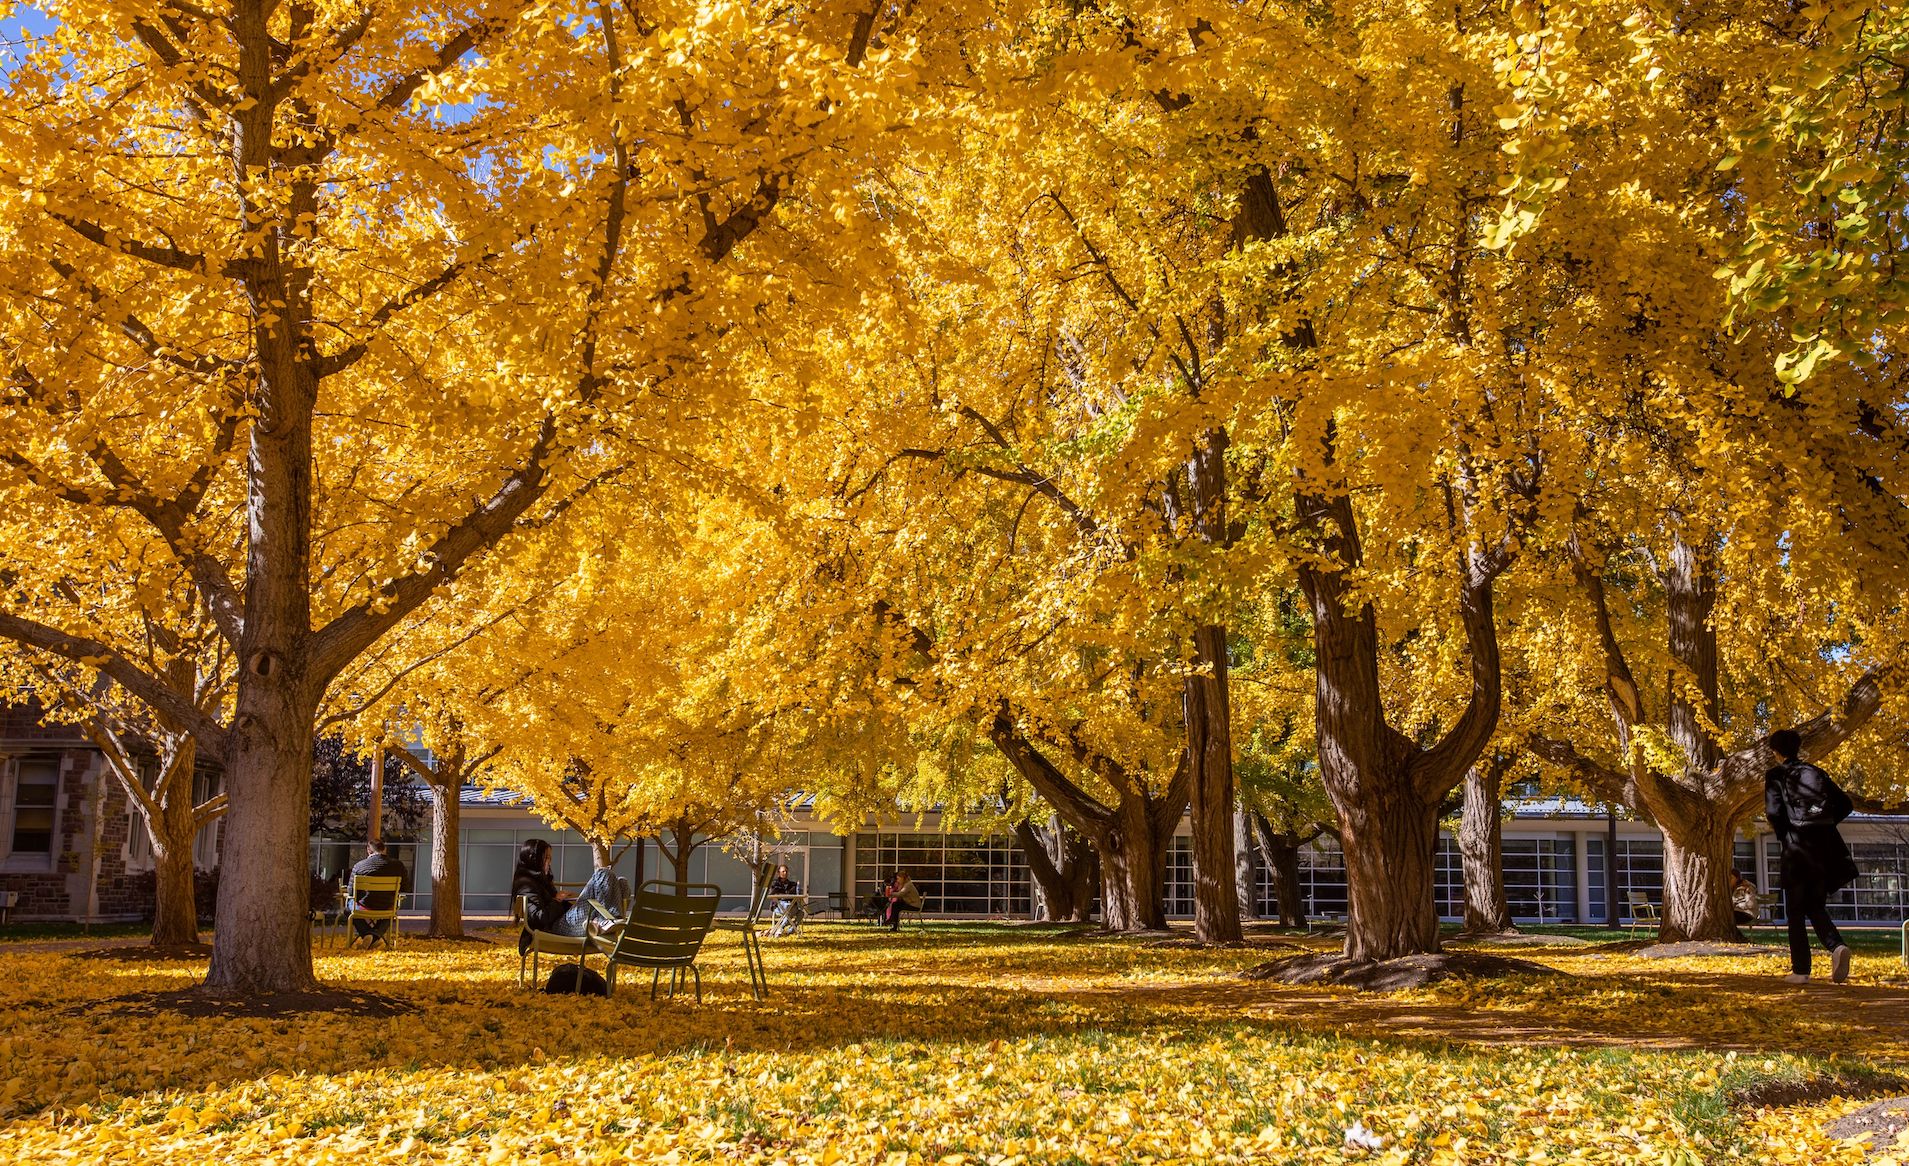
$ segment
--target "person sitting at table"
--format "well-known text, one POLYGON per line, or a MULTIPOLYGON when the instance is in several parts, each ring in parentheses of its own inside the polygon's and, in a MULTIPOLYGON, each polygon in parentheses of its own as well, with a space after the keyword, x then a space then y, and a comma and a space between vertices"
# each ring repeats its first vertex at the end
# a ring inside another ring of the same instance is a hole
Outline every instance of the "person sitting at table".
MULTIPOLYGON (((512 897, 524 900, 526 925, 532 930, 567 936, 582 936, 587 934, 591 922, 600 917, 589 903, 594 902, 613 912, 622 899, 622 881, 608 868, 597 868, 574 900, 561 893, 551 875, 552 849, 546 840, 532 837, 520 846, 512 883, 512 897)), ((520 948, 527 948, 530 941, 527 934, 520 936, 520 948)))
POLYGON ((903 910, 922 911, 923 898, 907 872, 898 870, 893 874, 885 889, 887 903, 883 919, 891 931, 898 931, 903 910))
MULTIPOLYGON (((347 948, 361 939, 369 939, 371 947, 375 947, 385 934, 392 921, 381 919, 369 922, 357 916, 356 911, 390 911, 398 895, 390 891, 369 891, 360 895, 352 907, 353 934, 347 941, 347 948)), ((406 876, 406 868, 402 861, 389 854, 387 844, 382 840, 373 840, 368 843, 366 856, 351 868, 352 877, 397 877, 401 882, 406 876)))
POLYGON ((890 892, 894 885, 894 877, 892 873, 870 896, 860 912, 860 918, 882 919, 887 912, 890 892))
POLYGON ((1739 872, 1732 869, 1731 897, 1735 922, 1741 925, 1752 925, 1757 922, 1759 906, 1757 886, 1739 872))
POLYGON ((776 898, 773 914, 772 934, 779 936, 790 930, 800 923, 805 915, 805 905, 801 897, 801 885, 790 876, 787 864, 779 865, 769 887, 769 894, 776 898))

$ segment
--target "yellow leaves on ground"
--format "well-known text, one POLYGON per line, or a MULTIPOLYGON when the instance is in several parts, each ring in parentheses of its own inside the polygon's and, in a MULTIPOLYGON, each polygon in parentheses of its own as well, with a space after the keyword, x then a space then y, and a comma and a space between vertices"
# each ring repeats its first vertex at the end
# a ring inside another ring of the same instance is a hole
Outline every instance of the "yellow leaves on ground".
POLYGON ((1799 993, 1774 983, 1775 959, 1666 961, 1545 952, 1573 977, 1442 987, 1387 998, 1244 982, 1231 974, 1265 957, 1265 950, 1202 951, 983 926, 937 927, 899 938, 840 924, 770 946, 771 1000, 750 1001, 737 947, 719 941, 706 951, 707 1004, 651 1002, 639 988, 610 1001, 546 996, 518 989, 509 946, 413 943, 394 953, 328 955, 317 962, 328 982, 405 999, 415 1011, 387 1018, 194 1019, 138 1013, 104 998, 190 985, 196 965, 80 962, 36 944, 1 948, 0 1160, 398 1162, 1098 1163, 1102 1162, 1667 1163, 1860 1162, 1861 1150, 1827 1140, 1819 1124, 1856 1103, 1732 1112, 1724 1094, 1753 1082, 1815 1075, 1823 1053, 1901 1064, 1909 993, 1888 984, 1881 957, 1862 957, 1854 985, 1799 993))

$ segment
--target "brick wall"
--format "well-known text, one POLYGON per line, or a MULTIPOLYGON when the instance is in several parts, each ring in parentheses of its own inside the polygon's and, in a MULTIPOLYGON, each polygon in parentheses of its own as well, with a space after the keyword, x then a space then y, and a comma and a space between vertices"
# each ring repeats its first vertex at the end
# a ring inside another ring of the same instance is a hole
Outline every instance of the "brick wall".
POLYGON ((15 756, 25 753, 59 756, 58 819, 49 870, 0 870, 0 890, 18 893, 12 916, 19 920, 71 920, 87 915, 88 886, 93 867, 95 782, 103 781, 103 799, 99 805, 97 900, 96 916, 108 918, 139 918, 151 915, 151 877, 128 869, 128 844, 133 828, 126 794, 104 769, 102 756, 72 726, 43 724, 33 706, 0 707, 0 752, 15 756))

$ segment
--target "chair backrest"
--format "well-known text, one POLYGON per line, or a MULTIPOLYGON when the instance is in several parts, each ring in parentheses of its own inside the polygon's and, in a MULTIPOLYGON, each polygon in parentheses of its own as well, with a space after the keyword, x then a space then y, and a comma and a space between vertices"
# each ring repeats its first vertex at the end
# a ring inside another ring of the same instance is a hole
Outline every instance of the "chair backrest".
POLYGON ((759 919, 775 873, 776 864, 765 860, 757 867, 748 914, 748 919, 753 922, 759 919))
POLYGON ((395 917, 401 890, 401 878, 397 876, 366 876, 352 875, 350 896, 354 903, 360 903, 363 895, 377 893, 389 893, 393 896, 390 907, 381 909, 354 908, 354 913, 368 917, 388 915, 395 917))
POLYGON ((1651 904, 1647 893, 1641 890, 1634 890, 1629 893, 1628 898, 1629 904, 1647 906, 1651 904))
POLYGON ((623 927, 609 957, 616 962, 648 967, 678 967, 692 964, 711 928, 721 897, 721 888, 711 883, 690 884, 683 887, 657 879, 644 883, 636 892, 627 923, 623 927))

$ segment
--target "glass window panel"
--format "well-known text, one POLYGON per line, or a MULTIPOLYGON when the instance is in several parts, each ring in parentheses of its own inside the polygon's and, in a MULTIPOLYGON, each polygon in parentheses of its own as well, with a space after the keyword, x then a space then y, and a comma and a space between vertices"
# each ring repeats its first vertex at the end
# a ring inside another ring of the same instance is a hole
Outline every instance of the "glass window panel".
POLYGON ((53 847, 59 773, 58 759, 24 758, 17 763, 12 849, 16 853, 50 855, 53 847))

